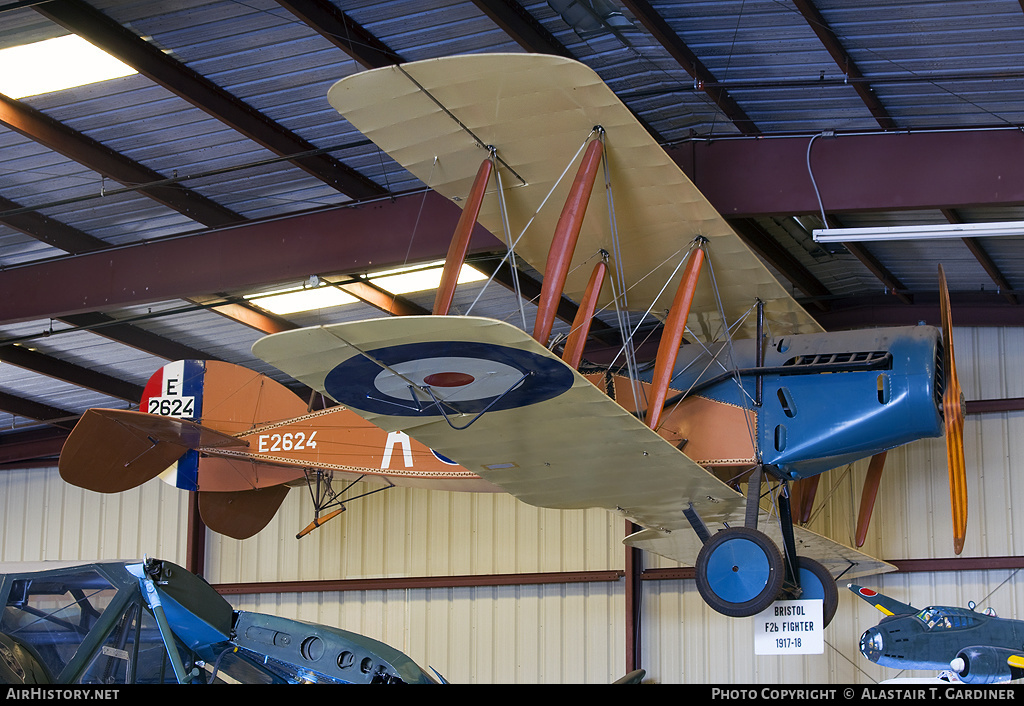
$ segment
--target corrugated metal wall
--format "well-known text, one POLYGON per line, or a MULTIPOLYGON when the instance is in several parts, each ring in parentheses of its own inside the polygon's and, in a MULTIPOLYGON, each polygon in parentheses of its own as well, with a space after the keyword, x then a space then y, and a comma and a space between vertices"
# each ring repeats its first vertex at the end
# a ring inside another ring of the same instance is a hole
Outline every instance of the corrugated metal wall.
MULTIPOLYGON (((293 535, 310 520, 311 507, 303 489, 295 489, 268 530, 245 542, 209 535, 206 579, 220 583, 577 571, 622 570, 624 521, 600 511, 559 512, 532 508, 501 494, 471 495, 395 488, 355 502, 345 514, 300 541, 293 535)), ((324 592, 229 596, 237 608, 330 624, 383 640, 456 682, 603 683, 625 673, 624 581, 574 584, 324 592)), ((645 581, 641 599, 641 663, 652 681, 667 683, 871 683, 898 675, 868 662, 856 649, 861 632, 879 621, 881 614, 842 588, 838 614, 826 632, 825 654, 807 657, 754 657, 752 620, 727 620, 703 606, 692 580, 645 581)), ((0 560, 136 558, 146 554, 184 563, 187 496, 156 481, 122 495, 105 496, 69 487, 53 469, 0 472, 0 560)), ((920 442, 890 453, 865 551, 888 560, 953 557, 943 440, 920 442)), ((1024 488, 1017 475, 1024 458, 1024 412, 970 415, 964 428, 972 507, 964 557, 1009 556, 1022 553, 1013 511, 1024 488)), ((1013 570, 893 574, 862 579, 862 583, 908 603, 992 606, 1001 616, 1024 617, 1024 584, 1013 570)), ((956 354, 962 384, 968 400, 1024 397, 1023 330, 956 329, 956 354)), ((851 543, 865 462, 823 475, 811 528, 851 543)), ((658 557, 646 556, 647 568, 672 566, 658 557)))

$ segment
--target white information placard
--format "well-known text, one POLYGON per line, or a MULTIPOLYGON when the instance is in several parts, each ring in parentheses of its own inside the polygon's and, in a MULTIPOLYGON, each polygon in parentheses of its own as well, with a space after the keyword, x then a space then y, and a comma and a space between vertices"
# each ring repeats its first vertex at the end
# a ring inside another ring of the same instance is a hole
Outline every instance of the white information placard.
POLYGON ((809 654, 822 654, 824 649, 823 601, 818 599, 813 600, 791 600, 777 601, 768 608, 755 616, 755 655, 809 654))

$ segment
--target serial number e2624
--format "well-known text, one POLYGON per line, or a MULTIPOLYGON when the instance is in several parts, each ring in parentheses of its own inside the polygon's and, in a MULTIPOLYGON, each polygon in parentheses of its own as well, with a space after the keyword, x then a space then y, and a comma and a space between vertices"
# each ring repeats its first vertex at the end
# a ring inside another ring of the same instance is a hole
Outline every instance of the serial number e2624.
POLYGON ((149 414, 172 417, 183 418, 191 418, 195 416, 195 398, 191 396, 155 396, 148 399, 147 410, 149 414))
POLYGON ((314 449, 318 446, 315 438, 318 431, 312 431, 308 436, 303 432, 277 434, 262 434, 258 436, 258 453, 271 453, 285 451, 297 451, 307 449, 314 449))

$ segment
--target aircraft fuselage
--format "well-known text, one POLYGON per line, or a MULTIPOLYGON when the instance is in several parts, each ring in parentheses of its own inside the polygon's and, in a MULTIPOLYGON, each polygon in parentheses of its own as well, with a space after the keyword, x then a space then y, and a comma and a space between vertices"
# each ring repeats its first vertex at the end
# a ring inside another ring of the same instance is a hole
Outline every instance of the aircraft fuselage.
POLYGON ((913 615, 895 615, 886 617, 877 625, 864 632, 860 641, 860 651, 869 660, 882 666, 900 669, 925 670, 942 670, 950 668, 950 662, 959 656, 969 655, 975 680, 986 681, 1011 678, 1011 670, 1006 664, 1006 658, 1011 654, 1019 652, 1024 642, 1024 621, 1000 618, 962 608, 937 606, 926 608, 913 615))
MULTIPOLYGON (((859 331, 796 335, 765 342, 762 365, 758 365, 755 341, 736 341, 732 347, 733 364, 729 363, 724 345, 710 351, 694 344, 682 347, 671 387, 688 392, 687 399, 700 398, 728 406, 751 408, 756 414, 757 453, 762 464, 772 466, 789 479, 805 478, 924 437, 939 437, 943 432, 941 409, 943 371, 940 329, 926 325, 859 331), (727 369, 741 369, 742 389, 727 369), (761 382, 761 392, 757 394, 757 377, 761 382)), ((721 453, 727 460, 728 448, 721 453)))

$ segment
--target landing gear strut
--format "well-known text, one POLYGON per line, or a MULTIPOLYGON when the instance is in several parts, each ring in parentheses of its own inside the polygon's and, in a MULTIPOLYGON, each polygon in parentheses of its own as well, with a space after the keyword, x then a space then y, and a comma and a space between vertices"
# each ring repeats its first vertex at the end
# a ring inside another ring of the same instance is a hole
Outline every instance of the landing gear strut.
POLYGON ((759 466, 751 476, 748 486, 745 524, 741 527, 728 527, 712 535, 692 508, 685 513, 703 543, 696 562, 696 586, 701 596, 713 610, 730 617, 745 617, 758 614, 778 599, 819 599, 823 601, 823 623, 827 626, 834 616, 838 605, 838 588, 829 571, 820 562, 796 555, 792 515, 789 504, 788 489, 784 487, 778 503, 785 555, 772 539, 757 529, 757 517, 762 471, 759 466))

